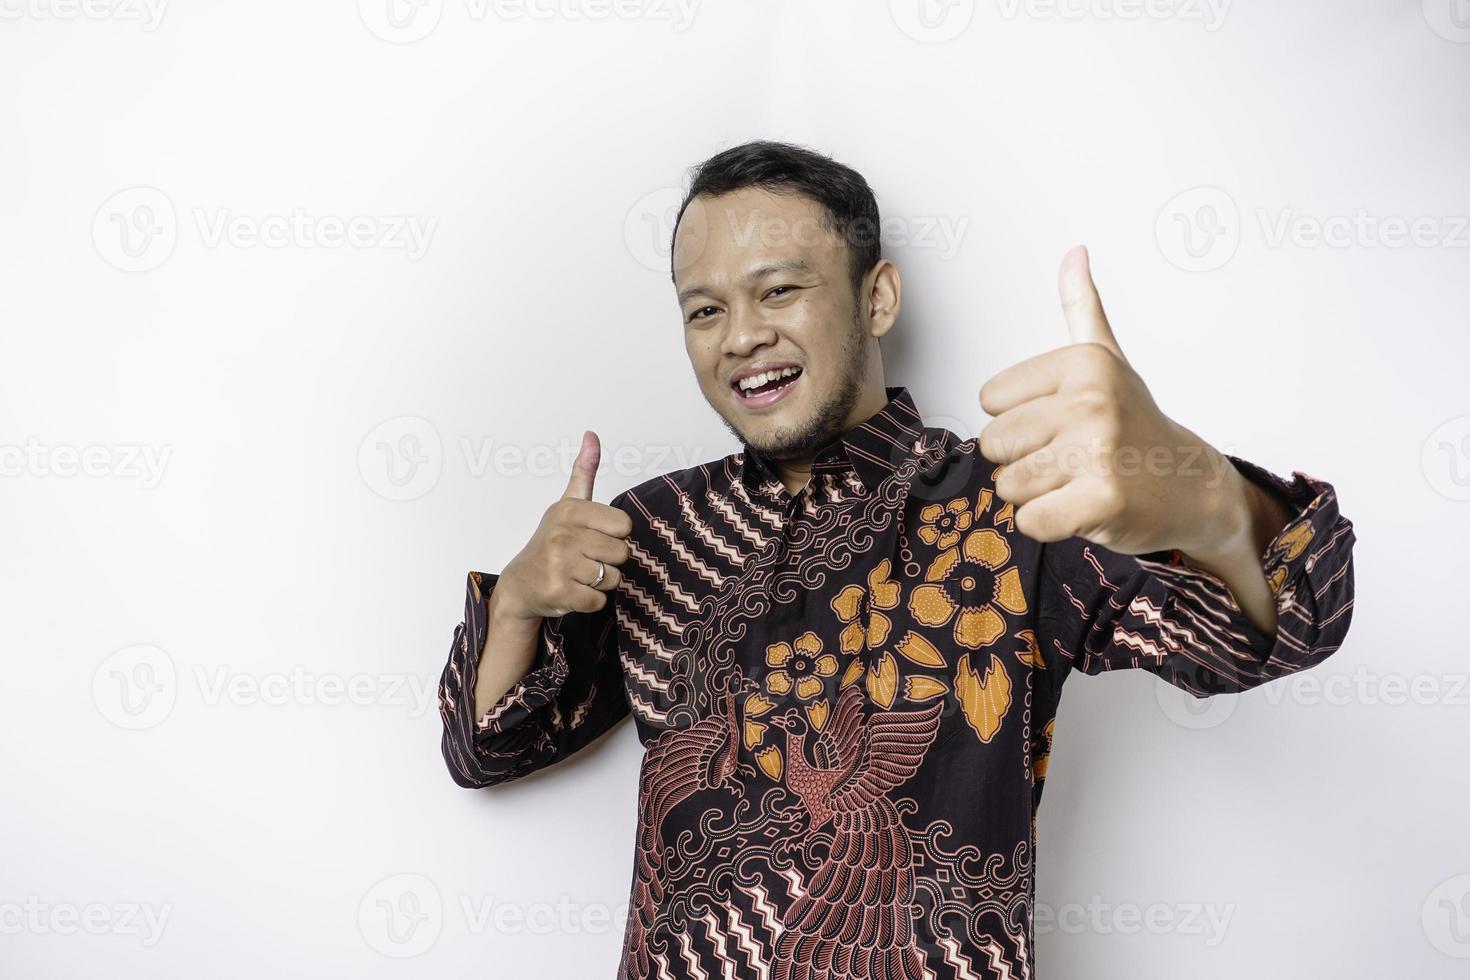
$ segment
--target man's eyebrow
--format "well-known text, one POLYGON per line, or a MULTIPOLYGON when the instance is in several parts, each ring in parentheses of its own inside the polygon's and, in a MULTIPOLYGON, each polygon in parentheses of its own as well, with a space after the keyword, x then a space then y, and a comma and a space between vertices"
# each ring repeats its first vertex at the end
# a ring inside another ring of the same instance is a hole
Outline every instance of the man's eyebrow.
MULTIPOLYGON (((811 273, 815 271, 802 259, 792 259, 761 264, 747 271, 742 280, 743 284, 751 284, 769 275, 782 272, 811 273)), ((685 288, 678 293, 678 300, 681 304, 694 295, 708 292, 708 287, 703 284, 697 284, 685 288)))

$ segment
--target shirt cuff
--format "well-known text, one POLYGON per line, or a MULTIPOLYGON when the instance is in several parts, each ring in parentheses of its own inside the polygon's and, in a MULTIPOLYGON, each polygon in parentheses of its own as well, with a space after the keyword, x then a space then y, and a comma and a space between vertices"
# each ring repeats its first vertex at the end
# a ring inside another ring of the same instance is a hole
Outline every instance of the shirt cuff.
MULTIPOLYGON (((526 673, 480 716, 473 720, 474 734, 498 733, 511 730, 529 720, 554 700, 568 677, 559 617, 542 619, 533 660, 526 673)), ((464 690, 472 705, 480 653, 483 649, 488 625, 488 600, 499 579, 499 574, 470 571, 466 588, 465 614, 468 636, 468 661, 464 669, 464 690)))
MULTIPOLYGON (((1334 488, 1328 483, 1296 469, 1289 480, 1238 456, 1224 454, 1244 477, 1279 499, 1289 520, 1259 556, 1265 577, 1276 600, 1279 632, 1289 610, 1295 614, 1289 622, 1294 630, 1306 630, 1306 634, 1292 638, 1312 647, 1334 609, 1318 609, 1318 601, 1342 592, 1334 587, 1343 573, 1354 538, 1351 523, 1340 515, 1334 488)), ((1136 555, 1139 564, 1162 580, 1174 602, 1188 599, 1191 605, 1205 603, 1214 607, 1230 629, 1247 637, 1250 648, 1267 657, 1276 643, 1242 612, 1225 582, 1212 573, 1191 564, 1179 548, 1136 555)))

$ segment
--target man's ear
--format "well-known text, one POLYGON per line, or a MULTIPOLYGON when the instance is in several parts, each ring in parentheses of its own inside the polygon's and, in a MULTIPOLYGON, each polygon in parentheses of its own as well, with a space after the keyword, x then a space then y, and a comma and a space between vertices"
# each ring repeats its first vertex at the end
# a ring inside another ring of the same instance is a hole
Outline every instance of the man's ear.
POLYGON ((892 262, 885 259, 879 261, 865 277, 862 299, 866 307, 870 335, 876 338, 882 337, 892 328, 898 317, 901 307, 902 285, 898 269, 892 262))

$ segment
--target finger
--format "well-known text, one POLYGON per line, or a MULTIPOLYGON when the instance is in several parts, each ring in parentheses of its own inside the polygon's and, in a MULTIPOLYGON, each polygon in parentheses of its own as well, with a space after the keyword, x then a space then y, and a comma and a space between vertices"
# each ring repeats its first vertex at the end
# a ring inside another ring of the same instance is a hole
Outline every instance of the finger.
POLYGON ((614 564, 604 561, 600 567, 598 561, 589 557, 584 557, 577 564, 574 580, 579 584, 601 591, 610 591, 615 588, 621 580, 622 576, 620 571, 614 564), (599 568, 605 569, 602 581, 596 585, 592 585, 598 577, 599 568))
POLYGON ((1064 347, 1039 354, 1001 370, 984 383, 979 392, 982 410, 992 416, 999 416, 1025 402, 1057 392, 1066 378, 1072 360, 1064 347))
POLYGON ((627 561, 630 555, 630 544, 623 538, 608 535, 594 529, 586 529, 579 533, 576 546, 580 553, 590 559, 603 561, 610 565, 620 565, 627 561))
POLYGON ((1086 481, 1074 481, 1035 498, 1018 508, 1015 513, 1016 527, 1026 536, 1043 543, 1057 542, 1078 535, 1086 537, 1085 530, 1094 525, 1086 496, 1086 481))
POLYGON ((1090 259, 1086 246, 1078 246, 1067 252, 1060 267, 1058 285, 1071 343, 1098 343, 1126 361, 1109 324, 1090 271, 1090 259))
POLYGON ((573 583, 566 595, 562 600, 560 607, 571 611, 589 613, 599 611, 609 600, 609 594, 581 583, 573 583))
POLYGON ((563 514, 561 519, 565 526, 574 529, 590 528, 615 538, 626 538, 632 533, 632 519, 627 512, 620 508, 598 502, 573 498, 564 498, 565 502, 560 504, 563 514))
POLYGON ((1011 463, 1050 443, 1055 437, 1063 421, 1055 396, 1042 396, 1022 403, 1006 411, 985 426, 978 435, 981 453, 986 458, 997 463, 1011 463))
POLYGON ((587 430, 584 434, 568 485, 562 498, 574 498, 591 501, 592 497, 594 479, 600 457, 600 442, 595 432, 587 430))
POLYGON ((1018 506, 1028 503, 1067 485, 1076 474, 1069 471, 1056 446, 1049 444, 1001 468, 1001 472, 995 477, 995 487, 997 495, 1007 502, 1018 506))

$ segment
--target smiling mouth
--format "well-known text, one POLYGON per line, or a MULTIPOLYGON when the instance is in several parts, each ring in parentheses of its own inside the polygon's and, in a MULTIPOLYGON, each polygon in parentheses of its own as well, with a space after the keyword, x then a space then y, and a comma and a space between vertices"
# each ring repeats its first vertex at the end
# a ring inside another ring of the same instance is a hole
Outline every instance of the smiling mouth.
POLYGON ((761 407, 774 402, 783 396, 802 376, 804 372, 800 367, 791 367, 767 372, 762 375, 746 378, 732 384, 732 389, 741 401, 751 407, 761 407))

